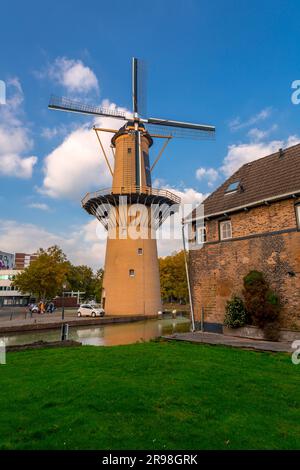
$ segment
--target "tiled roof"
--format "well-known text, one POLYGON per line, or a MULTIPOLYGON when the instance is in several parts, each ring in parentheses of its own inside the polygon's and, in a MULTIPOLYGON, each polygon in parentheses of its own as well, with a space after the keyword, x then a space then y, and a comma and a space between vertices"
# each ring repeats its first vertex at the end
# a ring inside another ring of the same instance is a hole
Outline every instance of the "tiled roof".
POLYGON ((239 207, 246 207, 257 202, 294 192, 300 193, 300 143, 289 148, 282 150, 270 155, 245 164, 241 167, 216 190, 205 199, 204 204, 204 212, 206 216, 223 212, 239 207), (229 184, 239 181, 239 186, 237 191, 233 192, 227 192, 229 184))

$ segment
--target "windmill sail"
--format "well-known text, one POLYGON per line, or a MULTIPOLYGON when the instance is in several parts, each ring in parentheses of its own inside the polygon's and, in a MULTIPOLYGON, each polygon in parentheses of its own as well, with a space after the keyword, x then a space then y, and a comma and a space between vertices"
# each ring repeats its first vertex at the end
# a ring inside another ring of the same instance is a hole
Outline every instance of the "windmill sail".
POLYGON ((63 97, 59 97, 52 95, 49 103, 48 108, 58 110, 92 115, 110 117, 127 120, 126 114, 118 109, 114 109, 91 105, 83 103, 63 97))
POLYGON ((133 112, 141 116, 145 116, 147 113, 147 69, 146 62, 140 59, 133 58, 132 63, 132 92, 133 108, 133 112))
POLYGON ((193 123, 170 120, 157 118, 150 118, 143 120, 147 129, 148 129, 149 133, 157 133, 163 135, 174 137, 184 138, 199 139, 213 139, 215 134, 215 127, 213 126, 193 123))

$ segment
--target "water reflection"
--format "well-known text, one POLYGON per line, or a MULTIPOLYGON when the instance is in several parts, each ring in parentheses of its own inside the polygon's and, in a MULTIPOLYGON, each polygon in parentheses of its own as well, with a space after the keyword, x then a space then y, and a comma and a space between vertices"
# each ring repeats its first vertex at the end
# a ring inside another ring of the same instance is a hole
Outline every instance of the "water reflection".
MULTIPOLYGON (((69 331, 69 338, 80 342, 85 345, 108 346, 134 343, 138 341, 148 341, 153 338, 158 337, 162 335, 189 331, 190 327, 190 322, 188 318, 182 317, 175 318, 177 319, 167 318, 159 320, 150 320, 124 324, 114 324, 94 326, 78 327, 71 327, 69 331)), ((26 333, 10 334, 2 337, 7 346, 12 345, 26 344, 41 340, 46 341, 56 341, 60 339, 60 332, 57 328, 56 330, 50 330, 26 333)))

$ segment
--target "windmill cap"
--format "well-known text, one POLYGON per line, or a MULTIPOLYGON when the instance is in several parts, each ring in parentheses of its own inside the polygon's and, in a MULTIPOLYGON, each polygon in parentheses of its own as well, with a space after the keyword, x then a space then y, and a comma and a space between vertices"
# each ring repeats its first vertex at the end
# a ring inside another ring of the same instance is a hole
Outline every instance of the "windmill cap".
MULTIPOLYGON (((128 132, 134 128, 134 121, 130 120, 116 132, 113 136, 111 140, 112 145, 115 146, 116 139, 121 136, 130 133, 128 132)), ((143 137, 145 137, 148 139, 149 147, 151 147, 153 143, 153 139, 152 138, 143 124, 139 122, 139 127, 143 132, 143 137)))

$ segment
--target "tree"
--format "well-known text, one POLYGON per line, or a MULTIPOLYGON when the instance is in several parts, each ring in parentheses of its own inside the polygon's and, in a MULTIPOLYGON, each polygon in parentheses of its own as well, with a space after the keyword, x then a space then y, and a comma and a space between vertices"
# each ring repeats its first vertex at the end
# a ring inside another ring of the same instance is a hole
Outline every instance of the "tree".
POLYGON ((14 277, 13 284, 22 294, 29 293, 40 299, 50 299, 61 293, 63 283, 66 282, 66 277, 69 270, 69 264, 65 255, 59 247, 55 245, 45 250, 40 248, 37 253, 37 258, 25 269, 14 277))
POLYGON ((98 302, 100 302, 101 298, 102 285, 103 271, 102 269, 98 270, 95 274, 91 268, 85 265, 75 266, 70 263, 69 266, 69 270, 67 276, 67 282, 69 290, 76 291, 84 292, 83 296, 84 300, 89 300, 94 299, 98 302))
POLYGON ((94 296, 94 276, 93 272, 91 268, 85 265, 75 266, 70 263, 67 278, 68 289, 73 291, 77 291, 84 292, 83 297, 86 301, 94 296))
POLYGON ((98 270, 97 271, 94 277, 94 292, 95 300, 98 302, 102 301, 101 300, 102 290, 103 278, 104 274, 104 270, 102 268, 98 270))
POLYGON ((160 278, 162 299, 167 302, 180 301, 188 302, 188 292, 186 274, 184 256, 184 251, 179 252, 174 254, 163 258, 159 258, 160 278))

